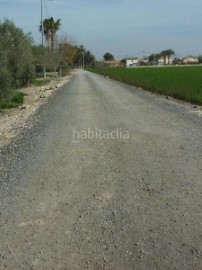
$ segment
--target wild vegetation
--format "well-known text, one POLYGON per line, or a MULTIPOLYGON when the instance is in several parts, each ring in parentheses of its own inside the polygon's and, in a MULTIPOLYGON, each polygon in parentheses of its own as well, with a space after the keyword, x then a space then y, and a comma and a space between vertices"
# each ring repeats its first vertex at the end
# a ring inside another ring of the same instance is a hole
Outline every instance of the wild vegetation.
POLYGON ((40 25, 39 30, 43 32, 46 42, 44 46, 35 44, 33 39, 30 33, 26 34, 11 21, 7 19, 1 22, 0 23, 0 101, 0 108, 7 107, 14 107, 18 105, 18 103, 14 102, 13 98, 16 94, 15 89, 33 83, 36 85, 40 85, 41 81, 35 79, 38 77, 43 77, 44 68, 49 74, 59 72, 59 75, 66 75, 71 67, 82 67, 84 66, 91 67, 95 65, 95 58, 90 51, 83 46, 82 45, 78 46, 65 34, 61 36, 57 36, 57 32, 59 31, 61 23, 60 19, 55 21, 52 17, 43 21, 43 29, 40 25))
POLYGON ((187 67, 165 67, 161 68, 157 67, 153 68, 136 68, 132 69, 118 68, 103 68, 89 69, 89 71, 99 74, 101 74, 125 83, 139 87, 151 91, 168 96, 180 99, 197 104, 202 105, 202 75, 202 67, 198 66, 187 67))
POLYGON ((32 40, 30 34, 24 34, 22 30, 14 25, 14 23, 6 19, 3 23, 0 23, 0 77, 0 101, 1 107, 7 101, 12 103, 14 95, 12 90, 21 85, 27 84, 34 78, 35 72, 33 61, 32 46, 31 48, 32 40))
POLYGON ((171 56, 174 56, 175 54, 175 52, 171 49, 166 49, 168 50, 164 50, 159 53, 149 55, 148 58, 150 64, 154 64, 157 63, 160 58, 163 58, 164 64, 164 65, 169 64, 169 63, 171 56))
POLYGON ((106 52, 103 57, 104 60, 107 61, 111 61, 115 60, 113 55, 111 53, 107 52, 106 52))
POLYGON ((23 102, 23 101, 25 94, 20 92, 15 92, 13 91, 11 96, 10 96, 9 100, 5 101, 0 103, 0 110, 5 109, 15 108, 22 104, 23 102))

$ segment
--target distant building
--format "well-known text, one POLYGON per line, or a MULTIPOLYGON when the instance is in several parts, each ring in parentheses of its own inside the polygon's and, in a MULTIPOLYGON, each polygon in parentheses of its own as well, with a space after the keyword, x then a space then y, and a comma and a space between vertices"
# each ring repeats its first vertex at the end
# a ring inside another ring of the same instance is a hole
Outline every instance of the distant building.
POLYGON ((173 61, 173 58, 167 56, 166 58, 165 56, 165 60, 162 56, 159 60, 158 58, 158 63, 157 63, 159 66, 164 65, 171 65, 173 61))
POLYGON ((136 67, 138 65, 139 61, 137 57, 128 57, 124 60, 126 60, 126 67, 129 68, 136 67))
POLYGON ((190 56, 183 58, 182 60, 184 64, 198 64, 199 62, 198 58, 190 56))

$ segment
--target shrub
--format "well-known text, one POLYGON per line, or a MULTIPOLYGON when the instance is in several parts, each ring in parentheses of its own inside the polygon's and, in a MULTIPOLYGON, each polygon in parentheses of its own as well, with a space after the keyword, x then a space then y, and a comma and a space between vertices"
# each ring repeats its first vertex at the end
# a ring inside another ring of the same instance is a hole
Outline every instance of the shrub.
POLYGON ((22 104, 23 102, 23 101, 25 94, 20 92, 16 92, 11 100, 13 103, 22 104))
POLYGON ((12 92, 12 97, 7 101, 5 100, 0 103, 0 109, 5 109, 16 108, 23 103, 24 98, 25 94, 20 92, 12 92))

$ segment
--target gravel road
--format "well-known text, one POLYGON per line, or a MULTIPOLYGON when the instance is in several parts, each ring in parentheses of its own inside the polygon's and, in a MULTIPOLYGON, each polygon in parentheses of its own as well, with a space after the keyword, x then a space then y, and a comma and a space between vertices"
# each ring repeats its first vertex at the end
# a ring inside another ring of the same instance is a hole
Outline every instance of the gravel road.
POLYGON ((101 269, 114 270, 167 270, 202 270, 202 118, 186 109, 191 105, 181 105, 163 98, 85 71, 75 71, 70 81, 55 93, 27 123, 26 128, 14 142, 0 152, 1 163, 0 170, 0 270, 30 269, 43 270, 77 270, 88 269, 97 270, 101 269))

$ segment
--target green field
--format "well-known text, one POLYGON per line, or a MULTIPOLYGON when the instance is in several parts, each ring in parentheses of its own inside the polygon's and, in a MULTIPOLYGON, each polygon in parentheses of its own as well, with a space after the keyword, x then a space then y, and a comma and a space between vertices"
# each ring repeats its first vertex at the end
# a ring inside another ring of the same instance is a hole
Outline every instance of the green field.
POLYGON ((90 71, 95 73, 104 75, 116 80, 145 89, 150 91, 180 99, 200 105, 202 105, 202 67, 198 66, 192 67, 162 67, 140 68, 127 69, 123 68, 103 68, 87 69, 90 71))

